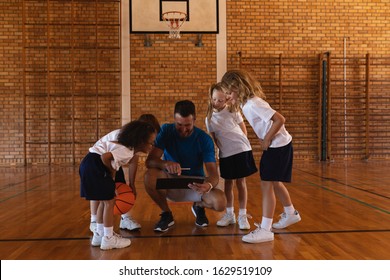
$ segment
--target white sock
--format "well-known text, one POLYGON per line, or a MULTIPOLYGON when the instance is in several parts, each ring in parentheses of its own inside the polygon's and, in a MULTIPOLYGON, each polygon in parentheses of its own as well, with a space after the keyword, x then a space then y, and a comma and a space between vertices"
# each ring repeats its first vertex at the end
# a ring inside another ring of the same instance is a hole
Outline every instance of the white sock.
POLYGON ((108 237, 106 238, 111 238, 113 235, 113 227, 104 227, 104 236, 108 237))
POLYGON ((244 215, 248 214, 247 213, 247 209, 239 209, 239 216, 244 215))
POLYGON ((288 215, 293 215, 295 211, 295 209, 293 205, 288 206, 284 207, 284 212, 288 215))
POLYGON ((91 214, 91 222, 96 222, 97 220, 97 215, 95 214, 91 214))
POLYGON ((267 230, 267 231, 271 231, 271 230, 273 219, 267 218, 263 216, 262 219, 261 224, 261 228, 267 230))
POLYGON ((97 225, 96 230, 99 235, 102 236, 104 232, 104 224, 97 223, 97 225))
POLYGON ((232 215, 234 215, 234 207, 226 207, 226 213, 232 215))

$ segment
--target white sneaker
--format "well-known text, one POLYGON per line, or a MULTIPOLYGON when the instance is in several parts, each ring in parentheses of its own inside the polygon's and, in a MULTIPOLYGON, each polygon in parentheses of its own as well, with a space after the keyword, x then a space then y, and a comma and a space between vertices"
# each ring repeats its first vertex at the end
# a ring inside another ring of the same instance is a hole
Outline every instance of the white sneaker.
POLYGON ((131 240, 123 237, 115 233, 114 233, 112 237, 110 238, 109 238, 106 236, 103 237, 101 242, 100 249, 105 250, 107 250, 119 248, 124 248, 130 246, 131 242, 131 240))
POLYGON ((246 230, 250 229, 250 225, 248 221, 248 217, 250 218, 252 217, 246 214, 244 215, 239 215, 238 218, 239 229, 242 230, 246 230))
POLYGON ((231 214, 225 213, 223 217, 216 223, 218 227, 219 226, 224 227, 230 225, 230 224, 234 224, 236 223, 236 219, 234 214, 231 214))
POLYGON ((94 232, 93 230, 93 235, 91 243, 92 246, 100 246, 102 241, 102 237, 104 236, 98 234, 96 230, 94 232))
POLYGON ((248 234, 243 236, 242 239, 242 241, 249 243, 258 243, 270 241, 274 240, 274 233, 270 231, 268 231, 259 227, 258 228, 248 234))
POLYGON ((141 225, 130 217, 129 218, 128 216, 124 218, 122 216, 121 219, 119 227, 122 229, 126 229, 131 231, 134 230, 139 230, 141 227, 141 225))
POLYGON ((90 227, 89 228, 92 233, 96 230, 97 226, 97 222, 95 221, 90 223, 90 227))
POLYGON ((283 213, 279 216, 281 217, 279 221, 278 222, 273 224, 272 227, 276 229, 283 229, 287 227, 300 221, 301 221, 301 218, 297 210, 296 211, 295 209, 294 214, 288 215, 290 214, 283 213))

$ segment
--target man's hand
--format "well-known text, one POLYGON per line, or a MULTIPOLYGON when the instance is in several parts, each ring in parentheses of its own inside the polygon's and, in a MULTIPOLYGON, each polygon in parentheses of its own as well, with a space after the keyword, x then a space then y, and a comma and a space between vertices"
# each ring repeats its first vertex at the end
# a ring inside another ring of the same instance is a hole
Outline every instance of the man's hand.
POLYGON ((191 184, 188 184, 188 187, 193 190, 201 194, 208 193, 213 188, 211 184, 212 183, 206 182, 202 183, 202 184, 193 182, 195 183, 191 184))
POLYGON ((173 174, 181 175, 182 168, 181 167, 179 163, 170 161, 166 161, 165 164, 165 169, 168 173, 173 174))

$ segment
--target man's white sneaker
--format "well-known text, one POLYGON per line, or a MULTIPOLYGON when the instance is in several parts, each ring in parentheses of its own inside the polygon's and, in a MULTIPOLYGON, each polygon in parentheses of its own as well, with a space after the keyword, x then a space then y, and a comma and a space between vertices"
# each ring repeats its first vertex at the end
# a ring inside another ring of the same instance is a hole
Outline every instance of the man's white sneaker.
POLYGON ((96 230, 97 226, 97 222, 95 220, 94 222, 90 222, 90 227, 89 228, 92 233, 96 230))
POLYGON ((283 229, 287 227, 300 221, 301 221, 301 218, 298 212, 295 209, 294 214, 288 215, 290 214, 282 213, 280 216, 280 220, 276 223, 275 223, 271 226, 276 229, 283 229))
POLYGON ((124 248, 130 246, 131 242, 130 239, 124 238, 121 236, 115 233, 109 238, 106 236, 103 237, 101 242, 100 249, 105 250, 107 250, 119 248, 124 248))
POLYGON ((242 239, 242 241, 249 243, 258 243, 270 241, 274 240, 274 233, 270 231, 268 231, 259 227, 258 228, 248 234, 243 236, 242 239))
POLYGON ((91 243, 92 246, 100 246, 102 241, 103 236, 98 234, 96 230, 94 232, 93 230, 93 235, 91 243))
POLYGON ((247 230, 250 229, 250 225, 248 221, 248 217, 251 217, 246 214, 244 215, 239 215, 238 218, 239 229, 243 230, 247 230))
POLYGON ((216 223, 218 227, 219 226, 224 227, 230 225, 230 224, 234 224, 236 223, 236 219, 234 214, 231 214, 225 213, 223 217, 216 223))
POLYGON ((128 217, 121 217, 120 223, 119 227, 122 229, 126 229, 131 231, 135 230, 139 230, 141 227, 141 225, 130 217, 126 216, 128 217))

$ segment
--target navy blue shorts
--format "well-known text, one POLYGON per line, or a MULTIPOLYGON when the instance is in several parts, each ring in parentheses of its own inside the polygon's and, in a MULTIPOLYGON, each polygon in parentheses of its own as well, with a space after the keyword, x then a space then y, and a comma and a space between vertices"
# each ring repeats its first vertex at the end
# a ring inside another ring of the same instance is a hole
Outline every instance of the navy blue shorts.
POLYGON ((80 179, 80 196, 85 198, 87 200, 112 200, 115 196, 115 182, 121 182, 126 183, 124 173, 122 167, 117 171, 115 181, 112 179, 110 174, 108 170, 104 165, 99 154, 93 153, 88 153, 82 161, 79 168, 80 179))
POLYGON ((219 161, 220 174, 222 178, 227 179, 237 179, 247 177, 257 172, 257 168, 253 155, 252 151, 248 151, 237 154, 224 158, 220 158, 219 161))
POLYGON ((277 148, 267 148, 269 149, 263 152, 260 162, 260 176, 261 180, 266 181, 291 182, 292 173, 293 155, 293 149, 292 142, 291 142, 285 146, 277 148))

